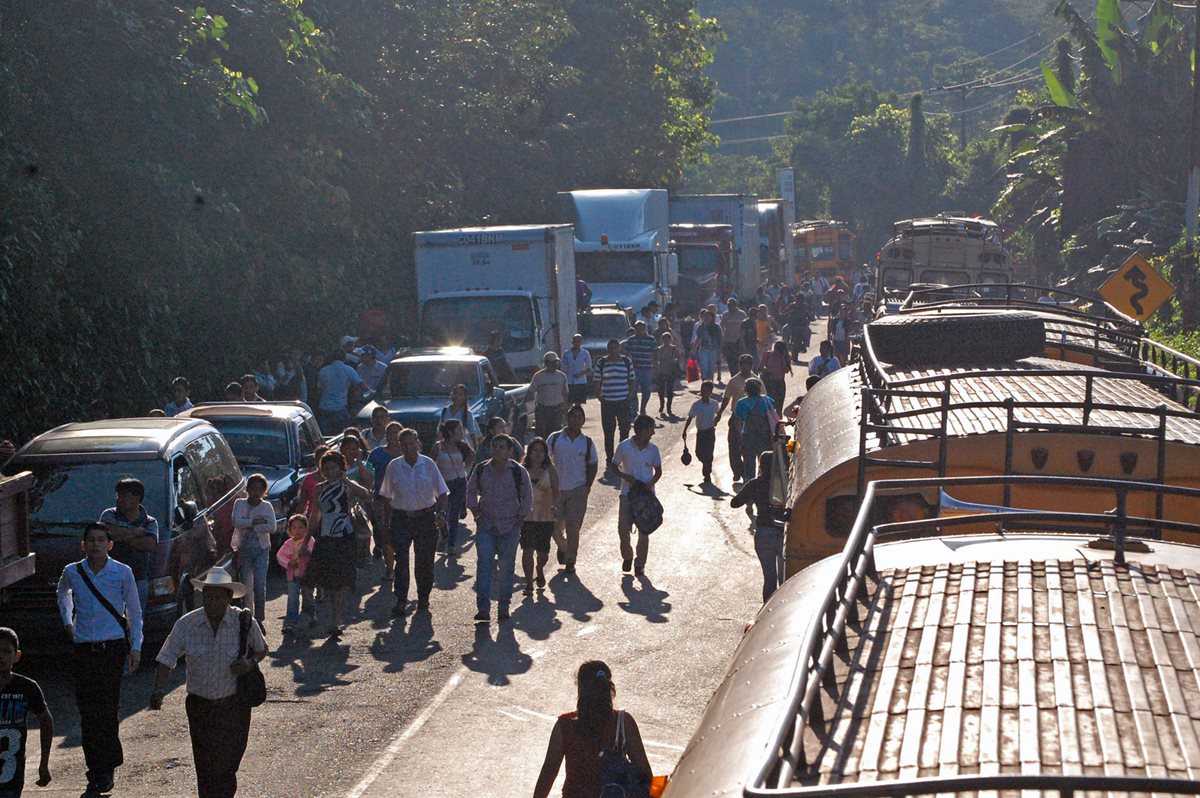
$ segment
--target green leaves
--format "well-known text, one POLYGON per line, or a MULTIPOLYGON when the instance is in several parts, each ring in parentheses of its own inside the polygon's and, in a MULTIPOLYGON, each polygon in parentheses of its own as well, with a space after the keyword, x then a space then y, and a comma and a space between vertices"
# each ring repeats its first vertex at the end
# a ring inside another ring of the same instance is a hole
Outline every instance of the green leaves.
POLYGON ((1112 75, 1113 82, 1119 85, 1122 81, 1122 69, 1118 44, 1123 33, 1124 21, 1119 8, 1119 0, 1097 0, 1096 13, 1096 38, 1097 44, 1112 75))
POLYGON ((1047 89, 1053 102, 1060 107, 1077 107, 1076 98, 1066 89, 1047 63, 1043 61, 1040 66, 1047 89))

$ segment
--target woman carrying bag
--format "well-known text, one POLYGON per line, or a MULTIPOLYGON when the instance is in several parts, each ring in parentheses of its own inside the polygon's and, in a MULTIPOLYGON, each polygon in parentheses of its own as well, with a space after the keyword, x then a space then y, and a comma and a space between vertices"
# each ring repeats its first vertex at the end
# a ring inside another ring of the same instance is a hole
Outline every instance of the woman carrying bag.
MULTIPOLYGON (((609 667, 599 660, 584 662, 577 671, 577 711, 561 714, 552 731, 545 758, 534 792, 534 798, 548 798, 562 762, 566 760, 566 774, 562 794, 563 798, 597 798, 617 778, 630 777, 637 786, 624 788, 629 796, 649 796, 651 770, 636 722, 627 712, 614 710, 613 701, 616 692, 609 667)), ((613 794, 620 794, 614 785, 613 794)))

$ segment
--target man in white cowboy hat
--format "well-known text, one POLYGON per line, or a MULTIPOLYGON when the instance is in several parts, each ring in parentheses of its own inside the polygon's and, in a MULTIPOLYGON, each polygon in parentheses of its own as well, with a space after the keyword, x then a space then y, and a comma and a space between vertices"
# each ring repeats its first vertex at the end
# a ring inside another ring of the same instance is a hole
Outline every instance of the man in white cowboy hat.
POLYGON ((189 612, 178 619, 159 652, 150 708, 158 711, 163 705, 163 686, 181 656, 186 658, 186 710, 200 798, 235 795, 237 787, 237 772, 247 745, 252 709, 237 697, 237 677, 248 671, 265 656, 267 649, 260 627, 251 618, 247 632, 247 652, 241 650, 241 611, 231 606, 231 601, 245 595, 248 590, 221 567, 212 567, 203 578, 191 579, 192 585, 203 594, 203 607, 189 612))

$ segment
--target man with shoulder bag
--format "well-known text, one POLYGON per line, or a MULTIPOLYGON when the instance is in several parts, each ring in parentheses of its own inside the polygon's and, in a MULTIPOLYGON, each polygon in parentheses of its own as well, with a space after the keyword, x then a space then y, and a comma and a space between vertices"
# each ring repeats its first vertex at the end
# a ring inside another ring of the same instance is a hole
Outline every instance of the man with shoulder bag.
POLYGON ((257 665, 266 655, 267 647, 260 627, 248 611, 231 607, 231 601, 246 595, 246 587, 232 579, 223 568, 213 567, 204 577, 191 580, 195 589, 202 592, 203 607, 185 614, 175 624, 163 645, 158 656, 150 709, 161 710, 163 703, 163 686, 181 656, 186 660, 186 710, 197 780, 197 795, 201 798, 227 798, 236 794, 238 770, 248 743, 252 707, 260 705, 265 698, 265 683, 257 665))
POLYGON ((57 590, 57 602, 67 635, 73 644, 72 668, 80 720, 81 741, 87 770, 87 790, 91 793, 107 793, 113 790, 115 769, 123 764, 123 751, 119 736, 120 689, 123 673, 137 671, 143 639, 141 604, 133 571, 130 567, 108 557, 113 544, 109 528, 99 522, 85 526, 81 545, 86 558, 64 568, 57 590))

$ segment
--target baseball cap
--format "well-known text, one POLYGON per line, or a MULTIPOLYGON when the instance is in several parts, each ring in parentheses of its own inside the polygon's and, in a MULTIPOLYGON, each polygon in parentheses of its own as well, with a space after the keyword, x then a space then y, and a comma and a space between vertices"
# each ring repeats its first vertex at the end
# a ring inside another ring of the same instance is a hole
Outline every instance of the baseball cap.
POLYGON ((350 344, 353 344, 357 342, 358 338, 355 336, 345 335, 340 340, 340 346, 344 348, 345 347, 350 344))

